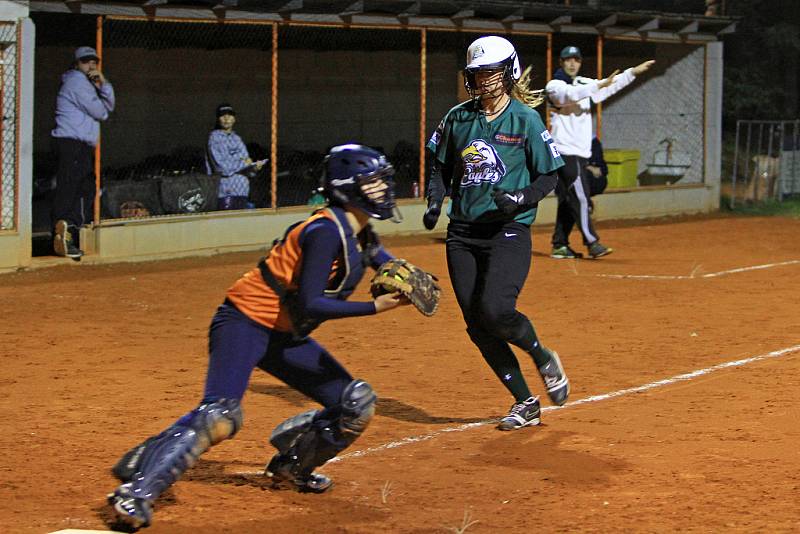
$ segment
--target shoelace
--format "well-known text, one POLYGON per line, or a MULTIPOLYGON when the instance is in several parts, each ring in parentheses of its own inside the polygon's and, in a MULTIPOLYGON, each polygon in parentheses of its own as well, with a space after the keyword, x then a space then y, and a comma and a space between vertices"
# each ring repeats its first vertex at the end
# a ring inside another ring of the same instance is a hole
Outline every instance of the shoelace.
POLYGON ((518 403, 513 405, 511 408, 509 415, 519 415, 527 405, 523 402, 524 403, 518 403))
POLYGON ((555 386, 561 379, 558 375, 545 375, 544 378, 545 383, 548 388, 555 386))

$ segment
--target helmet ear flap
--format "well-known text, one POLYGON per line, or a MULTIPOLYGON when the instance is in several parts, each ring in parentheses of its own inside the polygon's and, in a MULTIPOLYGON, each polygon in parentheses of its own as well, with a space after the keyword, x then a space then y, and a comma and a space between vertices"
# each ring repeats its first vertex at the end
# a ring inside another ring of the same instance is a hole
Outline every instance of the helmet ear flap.
POLYGON ((464 87, 471 98, 476 98, 476 93, 477 87, 475 79, 475 72, 470 69, 466 69, 462 70, 463 76, 464 87))
POLYGON ((518 55, 517 55, 516 50, 513 55, 512 73, 512 77, 514 81, 519 80, 522 74, 521 68, 518 55))

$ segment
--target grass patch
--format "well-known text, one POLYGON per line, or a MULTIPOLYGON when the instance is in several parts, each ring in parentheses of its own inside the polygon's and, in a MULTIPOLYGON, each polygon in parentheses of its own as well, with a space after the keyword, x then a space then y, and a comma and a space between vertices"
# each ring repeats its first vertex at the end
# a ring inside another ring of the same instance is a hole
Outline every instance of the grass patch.
POLYGON ((800 198, 794 198, 786 199, 781 202, 774 200, 770 200, 754 204, 748 204, 738 201, 733 209, 730 208, 730 202, 728 198, 721 198, 721 211, 741 215, 768 216, 783 216, 796 218, 800 218, 800 198))

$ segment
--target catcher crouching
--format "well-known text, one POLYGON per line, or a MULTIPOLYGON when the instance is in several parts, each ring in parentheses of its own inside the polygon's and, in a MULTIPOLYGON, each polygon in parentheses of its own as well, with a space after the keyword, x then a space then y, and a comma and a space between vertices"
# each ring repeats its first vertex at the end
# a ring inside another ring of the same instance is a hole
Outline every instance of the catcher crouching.
POLYGON ((356 379, 326 350, 308 335, 325 320, 377 314, 411 302, 426 316, 436 312, 440 289, 431 275, 403 260, 395 260, 382 246, 368 221, 392 219, 397 213, 394 195, 393 169, 382 153, 362 145, 350 144, 334 147, 326 157, 322 188, 329 202, 304 221, 291 225, 261 261, 228 289, 224 302, 218 308, 209 328, 209 360, 204 394, 198 406, 157 435, 149 437, 123 455, 111 471, 122 482, 107 499, 118 521, 128 528, 137 529, 151 524, 154 503, 208 448, 234 436, 243 425, 242 399, 252 371, 256 366, 319 403, 322 407, 291 416, 271 432, 270 443, 278 450, 264 468, 274 487, 317 493, 326 492, 334 483, 317 469, 350 445, 365 431, 374 413, 377 396, 368 382, 356 379), (379 269, 372 283, 373 300, 361 302, 347 301, 368 267, 379 269))

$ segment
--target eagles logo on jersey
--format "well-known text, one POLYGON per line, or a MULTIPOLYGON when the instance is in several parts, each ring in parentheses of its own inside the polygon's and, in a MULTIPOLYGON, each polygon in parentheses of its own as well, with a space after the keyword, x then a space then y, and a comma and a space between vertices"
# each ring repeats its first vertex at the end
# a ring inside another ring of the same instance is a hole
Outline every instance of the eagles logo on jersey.
POLYGON ((475 139, 461 151, 461 155, 464 166, 464 171, 461 182, 461 185, 466 187, 479 185, 485 182, 495 184, 499 182, 506 173, 506 167, 500 158, 496 150, 493 146, 482 139, 475 139))

